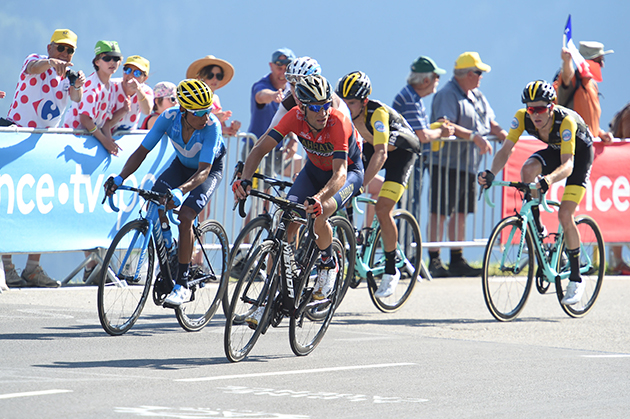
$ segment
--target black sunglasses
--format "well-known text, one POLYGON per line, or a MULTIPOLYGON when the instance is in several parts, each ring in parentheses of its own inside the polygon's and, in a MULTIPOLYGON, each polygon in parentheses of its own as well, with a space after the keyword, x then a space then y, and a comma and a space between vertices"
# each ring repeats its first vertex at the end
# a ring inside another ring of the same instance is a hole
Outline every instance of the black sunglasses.
POLYGON ((114 56, 105 55, 100 58, 105 62, 109 62, 113 60, 113 61, 118 62, 122 59, 120 58, 122 57, 114 56))
POLYGON ((482 72, 484 71, 476 70, 472 72, 479 76, 480 76, 484 73, 482 72))
POLYGON ((59 44, 58 43, 56 47, 58 52, 62 53, 67 50, 67 51, 69 55, 73 55, 76 49, 70 46, 67 46, 59 44))
POLYGON ((207 76, 206 78, 209 80, 212 80, 216 75, 216 77, 218 81, 222 81, 224 77, 224 74, 222 73, 214 73, 210 72, 207 76))

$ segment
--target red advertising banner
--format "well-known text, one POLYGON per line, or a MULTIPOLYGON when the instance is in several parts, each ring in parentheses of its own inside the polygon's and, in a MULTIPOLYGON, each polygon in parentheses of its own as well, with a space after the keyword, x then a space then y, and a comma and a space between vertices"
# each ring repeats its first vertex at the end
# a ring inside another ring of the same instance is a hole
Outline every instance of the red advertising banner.
MULTIPOLYGON (((607 145, 597 141, 594 145, 595 153, 595 158, 585 196, 578 208, 576 215, 587 214, 595 219, 603 233, 605 242, 630 242, 630 142, 619 142, 607 145)), ((525 138, 518 141, 510 158, 504 170, 504 180, 513 181, 520 181, 520 171, 523 164, 528 157, 536 151, 545 148, 545 144, 538 140, 525 138)), ((519 193, 511 188, 504 188, 502 195, 502 217, 508 216, 519 210, 521 205, 521 198, 519 193)), ((553 184, 547 194, 547 199, 560 202, 564 189, 564 181, 553 184)), ((551 232, 557 229, 558 222, 557 213, 546 213, 541 209, 541 217, 544 223, 551 232)))

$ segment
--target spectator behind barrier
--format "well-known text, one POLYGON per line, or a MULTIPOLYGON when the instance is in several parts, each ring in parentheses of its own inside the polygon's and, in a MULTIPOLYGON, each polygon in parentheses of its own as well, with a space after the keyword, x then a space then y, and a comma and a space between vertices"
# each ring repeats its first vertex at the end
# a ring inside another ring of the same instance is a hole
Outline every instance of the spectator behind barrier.
POLYGON ((111 82, 118 85, 117 90, 119 92, 115 100, 114 114, 120 108, 128 107, 129 111, 124 114, 121 120, 113 122, 112 132, 119 130, 131 130, 137 128, 142 114, 149 115, 153 109, 154 103, 154 98, 152 89, 145 83, 149 76, 150 64, 148 60, 138 55, 128 57, 123 67, 123 74, 122 78, 111 79, 111 82))
POLYGON ((154 96, 154 103, 152 113, 145 118, 140 128, 141 129, 151 129, 158 116, 168 109, 172 107, 177 103, 176 94, 176 85, 167 81, 156 83, 153 90, 154 96))
POLYGON ((196 78, 205 82, 212 90, 214 94, 212 109, 212 113, 216 115, 221 122, 223 136, 235 136, 238 132, 241 126, 241 122, 234 120, 229 126, 225 123, 232 115, 232 111, 224 111, 222 107, 216 91, 230 82, 234 74, 234 68, 230 63, 224 60, 216 58, 211 54, 192 63, 188 68, 186 74, 186 78, 196 78))
MULTIPOLYGON (((434 160, 431 172, 431 186, 429 228, 429 241, 438 241, 443 237, 444 225, 448 217, 449 240, 454 241, 462 241, 465 236, 466 213, 474 213, 476 204, 476 178, 482 154, 492 152, 492 146, 483 136, 495 134, 502 142, 508 134, 495 122, 495 114, 482 92, 478 89, 483 73, 490 71, 491 67, 482 62, 477 52, 464 52, 457 58, 454 68, 454 77, 441 89, 435 94, 432 104, 432 123, 442 118, 455 123, 455 136, 471 141, 464 143, 449 144, 433 156, 434 160), (440 155, 442 160, 436 162, 440 155)), ((436 248, 429 248, 430 261, 429 270, 433 277, 458 276, 479 276, 482 269, 471 267, 462 256, 462 248, 452 248, 449 269, 445 268, 440 258, 440 250, 436 248)))
MULTIPOLYGON (((80 102, 82 98, 82 88, 86 80, 82 71, 75 72, 69 68, 73 66, 71 61, 77 46, 77 35, 69 29, 55 29, 47 48, 48 55, 31 54, 26 59, 22 67, 11 107, 7 118, 0 121, 0 126, 15 125, 24 127, 41 128, 54 128, 59 126, 62 115, 68 104, 68 99, 76 103, 80 102)), ((38 287, 57 287, 61 284, 49 277, 43 270, 39 264, 41 254, 30 254, 27 259, 27 263, 20 277, 12 262, 12 255, 2 255, 3 266, 6 276, 6 282, 9 287, 33 286, 38 287)))

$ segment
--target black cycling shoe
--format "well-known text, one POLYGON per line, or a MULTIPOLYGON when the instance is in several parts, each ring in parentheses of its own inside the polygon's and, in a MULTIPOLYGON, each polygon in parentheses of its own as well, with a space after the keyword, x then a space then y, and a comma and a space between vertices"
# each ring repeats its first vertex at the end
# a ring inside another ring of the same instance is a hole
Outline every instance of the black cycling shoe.
POLYGON ((465 259, 461 258, 458 262, 452 262, 449 266, 448 272, 449 276, 454 277, 475 277, 480 276, 482 272, 482 268, 474 268, 468 264, 465 259))
POLYGON ((440 258, 435 258, 430 260, 429 267, 429 272, 432 278, 442 278, 450 276, 449 273, 443 264, 440 258))

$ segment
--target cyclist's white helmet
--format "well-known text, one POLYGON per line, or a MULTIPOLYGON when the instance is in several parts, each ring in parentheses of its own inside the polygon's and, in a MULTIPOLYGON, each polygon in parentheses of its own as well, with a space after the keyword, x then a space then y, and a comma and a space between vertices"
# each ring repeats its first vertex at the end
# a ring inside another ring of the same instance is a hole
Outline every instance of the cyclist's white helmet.
POLYGON ((292 61, 287 67, 285 72, 285 76, 286 80, 290 83, 297 83, 299 79, 305 76, 312 75, 321 74, 321 67, 316 60, 310 57, 306 56, 304 57, 300 57, 292 61))

